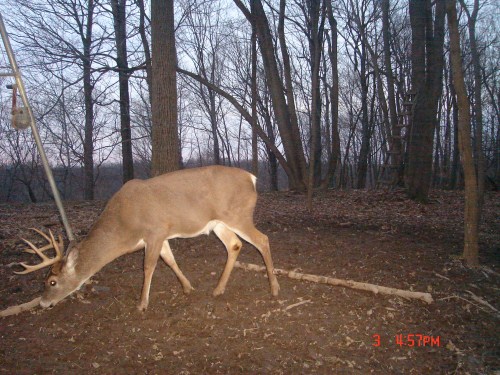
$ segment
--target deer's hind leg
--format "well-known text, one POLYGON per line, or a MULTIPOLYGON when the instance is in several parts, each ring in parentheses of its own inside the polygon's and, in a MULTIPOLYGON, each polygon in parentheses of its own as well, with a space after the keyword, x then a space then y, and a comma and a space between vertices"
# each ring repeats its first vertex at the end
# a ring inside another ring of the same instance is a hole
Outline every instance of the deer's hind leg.
POLYGON ((270 249, 268 237, 257 229, 251 221, 247 220, 248 221, 242 221, 232 228, 236 234, 246 241, 255 246, 262 256, 266 267, 272 296, 277 296, 280 289, 276 276, 274 273, 274 268, 270 249))

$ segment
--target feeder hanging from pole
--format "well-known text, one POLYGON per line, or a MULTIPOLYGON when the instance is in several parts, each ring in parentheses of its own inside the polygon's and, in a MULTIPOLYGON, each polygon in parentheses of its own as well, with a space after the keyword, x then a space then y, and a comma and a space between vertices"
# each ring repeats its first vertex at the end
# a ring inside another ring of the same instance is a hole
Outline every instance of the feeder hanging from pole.
POLYGON ((16 61, 5 26, 3 20, 2 14, 0 12, 0 32, 4 47, 7 54, 11 69, 11 72, 4 73, 0 73, 0 76, 10 76, 15 78, 16 83, 12 85, 13 97, 12 126, 17 129, 22 129, 30 126, 49 184, 61 217, 61 220, 65 228, 69 240, 73 242, 74 236, 65 212, 52 172, 37 128, 35 123, 35 119, 28 100, 21 74, 16 61), (17 90, 23 102, 23 107, 17 107, 16 104, 17 90))
POLYGON ((30 125, 30 117, 27 108, 23 107, 17 107, 17 84, 6 85, 8 89, 12 89, 12 108, 11 115, 12 113, 11 121, 12 127, 17 130, 22 130, 27 129, 30 125))

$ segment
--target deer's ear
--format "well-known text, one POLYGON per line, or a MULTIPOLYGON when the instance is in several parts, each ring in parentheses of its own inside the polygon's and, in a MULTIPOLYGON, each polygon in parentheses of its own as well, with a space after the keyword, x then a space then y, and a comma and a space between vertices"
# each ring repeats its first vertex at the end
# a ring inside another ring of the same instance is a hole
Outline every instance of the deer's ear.
POLYGON ((75 264, 76 266, 76 261, 78 257, 78 251, 75 249, 74 251, 70 251, 67 257, 66 262, 66 269, 71 272, 74 272, 75 264))

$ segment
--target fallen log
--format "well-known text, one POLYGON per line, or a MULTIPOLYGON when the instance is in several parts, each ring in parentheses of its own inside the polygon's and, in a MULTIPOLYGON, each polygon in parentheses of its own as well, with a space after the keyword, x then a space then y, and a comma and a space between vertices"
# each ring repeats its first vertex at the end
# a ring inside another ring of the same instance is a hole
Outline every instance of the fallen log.
POLYGON ((39 305, 41 298, 42 297, 38 297, 27 303, 9 307, 7 309, 0 311, 0 317, 4 317, 17 314, 24 311, 30 310, 35 307, 39 305))
MULTIPOLYGON (((419 299, 429 304, 433 302, 432 296, 430 293, 416 292, 381 286, 372 284, 334 278, 309 274, 305 274, 294 271, 290 271, 282 269, 275 268, 274 271, 276 275, 283 275, 293 279, 337 286, 342 286, 360 290, 369 291, 378 295, 378 293, 399 296, 408 299, 419 299)), ((267 267, 253 264, 236 261, 235 263, 235 267, 250 271, 265 272, 267 267)))

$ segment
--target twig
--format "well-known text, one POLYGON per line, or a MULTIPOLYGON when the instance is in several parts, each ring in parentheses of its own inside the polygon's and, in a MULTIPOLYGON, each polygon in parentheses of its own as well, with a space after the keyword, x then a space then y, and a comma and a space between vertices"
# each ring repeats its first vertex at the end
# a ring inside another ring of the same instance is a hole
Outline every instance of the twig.
POLYGON ((480 297, 479 297, 472 292, 468 290, 466 290, 471 296, 472 299, 481 304, 488 307, 494 311, 498 313, 500 311, 494 307, 489 303, 480 297))
POLYGON ((439 274, 435 272, 433 273, 438 277, 448 281, 450 281, 450 280, 449 278, 439 274))
MULTIPOLYGON (((370 291, 376 294, 381 293, 381 294, 396 295, 405 298, 410 298, 419 299, 429 304, 433 302, 432 295, 429 293, 415 292, 398 289, 353 281, 309 274, 303 274, 298 272, 279 269, 274 269, 275 274, 279 275, 283 275, 293 279, 301 280, 337 286, 342 286, 360 290, 370 291)), ((238 262, 235 262, 235 267, 251 271, 263 272, 267 270, 264 266, 260 266, 253 264, 238 262)))
POLYGON ((292 304, 283 309, 283 311, 288 311, 288 310, 299 306, 307 303, 311 303, 311 300, 305 300, 292 304))

